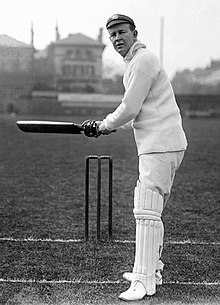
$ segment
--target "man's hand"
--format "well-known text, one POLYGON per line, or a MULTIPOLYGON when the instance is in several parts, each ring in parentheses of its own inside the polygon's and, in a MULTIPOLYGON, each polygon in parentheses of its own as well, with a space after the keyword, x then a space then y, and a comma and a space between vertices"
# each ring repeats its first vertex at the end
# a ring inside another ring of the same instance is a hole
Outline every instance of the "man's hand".
POLYGON ((98 125, 97 125, 95 120, 87 120, 82 123, 82 127, 84 131, 84 134, 88 137, 96 137, 97 139, 98 135, 99 137, 101 133, 99 132, 98 125))
POLYGON ((117 131, 116 129, 110 130, 106 128, 104 122, 102 121, 96 121, 97 127, 98 125, 98 130, 101 135, 108 135, 112 133, 112 132, 116 132, 117 131))
POLYGON ((105 128, 105 125, 103 121, 87 120, 82 123, 82 127, 85 135, 88 137, 94 137, 96 138, 100 136, 101 135, 107 135, 113 133, 111 132, 116 132, 116 130, 109 130, 105 128))

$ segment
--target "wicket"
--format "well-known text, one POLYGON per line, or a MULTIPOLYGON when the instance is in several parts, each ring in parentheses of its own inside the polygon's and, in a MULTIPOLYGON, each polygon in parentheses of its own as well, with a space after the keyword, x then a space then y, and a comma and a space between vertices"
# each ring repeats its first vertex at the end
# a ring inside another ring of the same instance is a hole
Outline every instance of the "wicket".
POLYGON ((90 160, 94 159, 97 160, 97 192, 96 190, 97 198, 97 219, 96 236, 97 240, 100 240, 101 234, 100 235, 101 223, 101 179, 101 166, 102 160, 108 160, 108 166, 109 164, 108 170, 109 174, 108 181, 108 235, 109 241, 112 237, 112 181, 113 165, 113 161, 111 156, 104 156, 90 155, 85 158, 86 163, 85 170, 85 240, 88 241, 89 237, 89 182, 90 164, 90 160))

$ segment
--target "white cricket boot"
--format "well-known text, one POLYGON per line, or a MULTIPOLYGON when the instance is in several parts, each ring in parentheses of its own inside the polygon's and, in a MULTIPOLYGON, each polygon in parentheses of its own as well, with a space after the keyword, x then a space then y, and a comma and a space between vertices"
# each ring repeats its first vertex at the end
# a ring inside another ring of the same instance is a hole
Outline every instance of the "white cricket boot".
POLYGON ((143 299, 146 294, 146 290, 144 285, 140 281, 136 280, 137 281, 132 282, 130 288, 126 291, 120 294, 119 297, 121 299, 127 301, 134 301, 143 299))

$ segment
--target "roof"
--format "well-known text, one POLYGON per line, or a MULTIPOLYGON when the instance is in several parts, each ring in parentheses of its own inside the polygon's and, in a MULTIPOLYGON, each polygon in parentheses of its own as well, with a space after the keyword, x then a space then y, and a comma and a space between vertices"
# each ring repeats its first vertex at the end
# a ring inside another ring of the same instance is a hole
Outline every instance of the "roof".
POLYGON ((32 48, 32 46, 17 40, 7 35, 3 35, 5 34, 1 35, 0 36, 0 47, 8 47, 25 48, 32 48))
POLYGON ((102 46, 103 48, 103 44, 98 40, 95 40, 80 33, 75 33, 77 34, 69 34, 69 36, 67 38, 61 39, 53 43, 53 44, 58 45, 78 45, 95 46, 102 46))

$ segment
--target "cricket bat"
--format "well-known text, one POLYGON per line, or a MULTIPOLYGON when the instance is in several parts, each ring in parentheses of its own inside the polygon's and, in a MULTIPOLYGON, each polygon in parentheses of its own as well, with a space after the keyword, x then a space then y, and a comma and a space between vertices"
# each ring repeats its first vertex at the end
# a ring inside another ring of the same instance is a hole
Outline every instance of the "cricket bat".
POLYGON ((83 128, 82 124, 78 124, 71 122, 66 122, 46 121, 17 121, 17 125, 21 131, 25 132, 38 133, 50 133, 71 134, 81 134, 82 131, 84 131, 84 126, 83 128))

